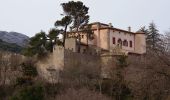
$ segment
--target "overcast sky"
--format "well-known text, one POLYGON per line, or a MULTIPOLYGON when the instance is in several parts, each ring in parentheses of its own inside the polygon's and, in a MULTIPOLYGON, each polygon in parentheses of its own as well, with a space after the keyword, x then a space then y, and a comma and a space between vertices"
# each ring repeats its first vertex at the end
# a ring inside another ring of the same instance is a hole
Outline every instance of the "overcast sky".
MULTIPOLYGON (((146 25, 147 27, 149 23, 153 21, 155 22, 157 26, 161 33, 165 32, 165 31, 169 30, 170 26, 170 0, 82 0, 85 4, 85 5, 89 7, 90 22, 94 22, 98 21, 106 24, 111 23, 115 27, 123 29, 127 29, 128 25, 132 27, 132 31, 137 31, 140 27, 146 25)), ((62 9, 60 5, 60 3, 66 2, 69 0, 0 0, 0 31, 13 31, 23 33, 29 36, 33 36, 36 33, 42 30, 46 31, 47 32, 50 28, 54 27, 54 23, 56 20, 61 18, 60 14, 62 13, 62 9)))

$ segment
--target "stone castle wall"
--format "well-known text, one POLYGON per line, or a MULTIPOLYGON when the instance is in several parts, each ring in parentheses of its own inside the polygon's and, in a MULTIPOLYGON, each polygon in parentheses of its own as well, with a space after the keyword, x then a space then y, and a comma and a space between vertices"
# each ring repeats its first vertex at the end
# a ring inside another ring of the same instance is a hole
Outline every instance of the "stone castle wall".
POLYGON ((100 56, 98 55, 87 54, 83 53, 85 54, 69 51, 71 50, 65 50, 64 55, 64 67, 72 67, 77 66, 90 67, 90 68, 94 67, 98 66, 96 67, 101 67, 100 60, 100 56))
POLYGON ((60 70, 62 70, 64 66, 64 49, 63 47, 55 46, 53 52, 54 53, 49 53, 48 56, 44 57, 44 59, 39 60, 37 64, 38 72, 42 79, 46 80, 44 81, 53 82, 57 82, 59 78, 59 76, 58 78, 60 70))
POLYGON ((100 70, 103 77, 107 77, 107 76, 109 73, 110 68, 112 67, 115 61, 115 57, 109 54, 110 55, 105 54, 101 55, 96 54, 82 53, 73 52, 72 50, 65 49, 62 47, 57 46, 55 47, 54 48, 54 52, 48 55, 45 59, 40 61, 37 63, 38 67, 38 71, 41 77, 47 81, 50 82, 57 82, 59 78, 59 74, 61 70, 62 71, 64 67, 74 67, 79 66, 89 68, 92 70, 100 70), (100 68, 101 69, 96 69, 96 68, 100 68))
POLYGON ((62 71, 64 67, 72 67, 76 66, 91 67, 91 68, 97 66, 99 66, 99 68, 101 64, 100 63, 100 59, 99 55, 90 54, 86 54, 74 52, 72 50, 64 49, 63 47, 57 46, 55 48, 54 46, 54 50, 53 53, 50 54, 42 60, 41 60, 37 63, 38 69, 38 71, 41 77, 45 80, 49 82, 57 82, 59 78, 59 74, 61 70, 62 71))

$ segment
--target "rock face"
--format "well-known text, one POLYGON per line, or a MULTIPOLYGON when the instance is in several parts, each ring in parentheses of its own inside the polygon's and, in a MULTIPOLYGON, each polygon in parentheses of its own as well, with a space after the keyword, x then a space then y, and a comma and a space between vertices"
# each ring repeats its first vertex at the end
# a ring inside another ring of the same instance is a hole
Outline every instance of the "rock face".
POLYGON ((5 42, 9 43, 13 43, 19 46, 23 47, 27 45, 29 41, 29 37, 23 34, 15 32, 12 32, 0 31, 0 39, 5 42))

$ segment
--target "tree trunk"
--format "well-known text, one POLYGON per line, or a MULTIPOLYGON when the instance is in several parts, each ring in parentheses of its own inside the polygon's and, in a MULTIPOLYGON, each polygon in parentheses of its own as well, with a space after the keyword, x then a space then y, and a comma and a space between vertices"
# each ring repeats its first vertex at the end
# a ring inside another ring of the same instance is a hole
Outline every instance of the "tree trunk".
POLYGON ((87 50, 89 45, 88 44, 89 35, 87 31, 87 50))
POLYGON ((53 44, 51 39, 50 42, 50 51, 53 52, 53 44))
POLYGON ((80 48, 81 42, 80 33, 78 32, 78 28, 77 26, 77 31, 76 29, 78 36, 78 53, 80 53, 80 52, 81 46, 80 48))
POLYGON ((67 31, 66 33, 67 29, 67 26, 69 25, 66 25, 65 28, 63 38, 63 46, 65 49, 65 42, 67 31))

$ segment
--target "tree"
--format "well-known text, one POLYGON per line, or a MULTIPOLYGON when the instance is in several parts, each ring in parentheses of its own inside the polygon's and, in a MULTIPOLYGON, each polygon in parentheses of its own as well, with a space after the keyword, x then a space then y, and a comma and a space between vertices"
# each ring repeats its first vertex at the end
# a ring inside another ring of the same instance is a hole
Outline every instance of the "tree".
POLYGON ((30 39, 30 45, 32 46, 39 47, 37 46, 42 46, 42 44, 45 48, 47 38, 46 35, 47 34, 43 31, 40 32, 35 35, 35 36, 30 39))
POLYGON ((58 36, 60 34, 60 30, 56 29, 55 30, 54 28, 50 30, 48 35, 47 36, 49 39, 50 43, 50 47, 49 47, 51 52, 53 52, 53 47, 55 43, 56 45, 58 36), (54 41, 54 42, 53 43, 53 41, 54 41))
POLYGON ((144 32, 146 35, 146 40, 147 50, 153 49, 154 50, 158 51, 162 51, 166 48, 164 48, 163 37, 162 39, 163 35, 160 34, 159 31, 156 26, 154 22, 153 22, 151 23, 150 23, 148 28, 148 30, 145 26, 141 28, 140 31, 144 32))
POLYGON ((67 3, 63 3, 61 4, 65 15, 68 16, 70 16, 72 21, 72 28, 74 28, 78 35, 77 37, 78 41, 78 52, 80 52, 80 44, 81 40, 79 31, 80 27, 87 24, 89 20, 89 15, 87 15, 88 13, 89 8, 84 5, 83 2, 79 1, 75 2, 74 1, 70 1, 67 3))
POLYGON ((170 53, 170 31, 168 32, 166 32, 164 36, 164 41, 165 51, 170 53))
POLYGON ((111 62, 109 61, 111 64, 112 65, 109 71, 109 74, 110 80, 107 80, 109 81, 102 84, 105 86, 102 86, 106 88, 103 89, 105 93, 110 95, 111 96, 115 98, 115 100, 127 100, 131 98, 132 98, 130 89, 129 88, 127 85, 127 82, 125 78, 125 69, 127 69, 129 65, 127 61, 128 57, 127 55, 124 54, 120 55, 119 55, 115 57, 116 58, 111 60, 110 58, 111 62), (111 61, 114 60, 115 62, 111 61))
POLYGON ((89 24, 87 25, 86 25, 81 28, 82 32, 86 33, 87 40, 86 38, 87 41, 86 42, 88 46, 88 41, 91 40, 95 39, 94 38, 93 34, 94 36, 94 32, 92 30, 92 26, 93 25, 89 24))
POLYGON ((35 78, 38 74, 35 63, 36 62, 30 59, 28 59, 28 60, 24 62, 21 64, 21 68, 22 76, 17 78, 17 84, 15 85, 29 85, 33 83, 33 78, 35 78))
POLYGON ((61 20, 57 20, 55 24, 56 27, 60 26, 64 27, 63 38, 63 45, 65 48, 65 40, 67 35, 67 31, 66 33, 68 25, 71 24, 72 21, 70 16, 64 16, 61 20))
POLYGON ((31 86, 23 87, 21 90, 17 91, 18 92, 9 99, 10 100, 44 100, 44 90, 42 86, 40 85, 33 85, 35 86, 31 86))
POLYGON ((115 92, 116 96, 116 100, 125 100, 127 97, 128 96, 130 95, 130 90, 126 85, 125 79, 124 78, 124 74, 123 73, 125 68, 128 67, 127 56, 125 55, 122 55, 118 56, 116 60, 117 60, 116 67, 116 71, 117 69, 116 74, 117 80, 114 80, 117 82, 115 83, 116 87, 115 92))
POLYGON ((147 37, 149 33, 147 28, 144 26, 142 27, 141 27, 140 31, 144 32, 146 35, 147 37))
POLYGON ((33 56, 37 54, 39 57, 44 56, 47 52, 48 51, 54 52, 53 51, 53 46, 56 44, 60 45, 61 43, 61 41, 59 41, 58 36, 61 32, 61 30, 53 28, 53 30, 52 28, 49 32, 49 34, 44 33, 46 32, 41 31, 41 32, 36 34, 35 36, 31 37, 29 44, 29 46, 24 50, 24 54, 27 56, 33 56))
POLYGON ((45 52, 45 48, 47 43, 47 37, 45 32, 41 31, 42 32, 37 33, 35 36, 31 37, 29 44, 29 47, 26 48, 24 52, 25 55, 28 56, 33 56, 37 54, 40 55, 44 53, 45 52))
POLYGON ((154 22, 153 22, 151 23, 150 23, 147 36, 146 41, 149 47, 155 50, 159 49, 160 47, 161 38, 160 40, 160 34, 154 22))

